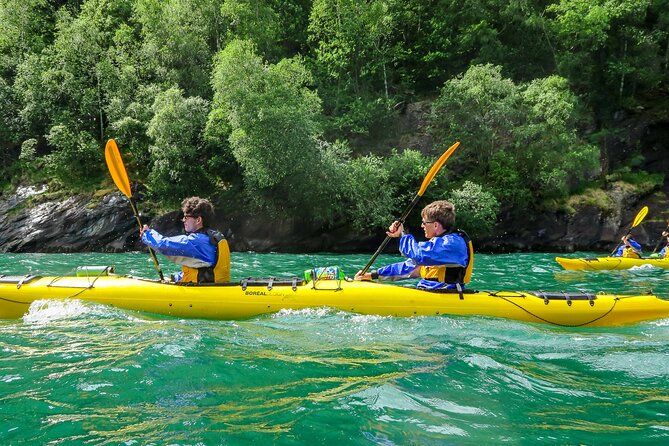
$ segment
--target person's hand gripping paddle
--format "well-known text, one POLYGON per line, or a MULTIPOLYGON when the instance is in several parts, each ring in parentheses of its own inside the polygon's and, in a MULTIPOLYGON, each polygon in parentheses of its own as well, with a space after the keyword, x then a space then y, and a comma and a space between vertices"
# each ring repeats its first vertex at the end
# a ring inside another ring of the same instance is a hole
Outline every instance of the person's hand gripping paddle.
MULTIPOLYGON (((425 192, 432 180, 439 171, 446 161, 461 143, 458 141, 452 145, 449 149, 445 151, 430 169, 424 179, 419 190, 413 200, 398 220, 402 225, 408 216, 425 192)), ((364 275, 371 266, 378 256, 388 244, 391 238, 390 236, 387 236, 383 242, 366 265, 358 274, 364 275)))

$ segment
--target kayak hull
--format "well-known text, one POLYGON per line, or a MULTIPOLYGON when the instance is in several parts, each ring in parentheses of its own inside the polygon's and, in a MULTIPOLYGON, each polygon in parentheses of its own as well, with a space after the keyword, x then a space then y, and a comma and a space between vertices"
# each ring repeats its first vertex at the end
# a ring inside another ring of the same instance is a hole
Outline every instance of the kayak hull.
POLYGON ((280 285, 273 279, 254 282, 203 286, 184 285, 113 275, 94 277, 49 277, 0 281, 0 319, 19 318, 28 312, 33 302, 54 299, 78 299, 130 310, 155 313, 181 318, 195 318, 225 320, 245 319, 289 309, 294 310, 328 307, 352 313, 397 317, 451 315, 495 317, 573 327, 588 326, 616 326, 669 317, 669 302, 652 295, 634 295, 503 292, 467 291, 462 297, 457 293, 430 292, 399 286, 369 282, 326 280, 305 283, 285 280, 280 285))
POLYGON ((565 270, 621 270, 648 265, 661 268, 669 269, 669 258, 651 258, 653 259, 645 258, 640 259, 617 257, 581 258, 568 258, 556 257, 555 259, 565 270))

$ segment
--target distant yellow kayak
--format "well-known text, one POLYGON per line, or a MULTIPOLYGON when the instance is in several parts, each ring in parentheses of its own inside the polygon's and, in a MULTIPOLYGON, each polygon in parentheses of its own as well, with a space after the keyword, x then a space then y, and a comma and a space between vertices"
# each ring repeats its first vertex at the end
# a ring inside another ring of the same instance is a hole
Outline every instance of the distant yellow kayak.
POLYGON ((387 316, 437 316, 444 315, 487 316, 572 327, 593 326, 615 326, 669 317, 669 301, 650 295, 617 295, 602 293, 556 293, 503 291, 497 292, 467 290, 462 296, 455 292, 430 292, 394 285, 342 280, 310 280, 306 282, 302 279, 247 279, 238 283, 203 285, 183 285, 109 274, 92 277, 72 276, 58 277, 0 276, 0 318, 18 318, 27 313, 34 302, 55 299, 83 300, 125 309, 162 314, 182 318, 225 319, 244 319, 288 309, 295 310, 326 307, 353 313, 387 316))
POLYGON ((643 258, 639 259, 618 257, 579 258, 568 258, 556 257, 555 259, 565 270, 621 270, 639 266, 650 265, 661 268, 669 268, 669 258, 643 258))

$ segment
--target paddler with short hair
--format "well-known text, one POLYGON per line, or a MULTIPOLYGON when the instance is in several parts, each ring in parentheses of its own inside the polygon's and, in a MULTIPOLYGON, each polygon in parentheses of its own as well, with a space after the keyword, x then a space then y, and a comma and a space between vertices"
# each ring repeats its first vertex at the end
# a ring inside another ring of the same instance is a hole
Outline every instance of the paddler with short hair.
POLYGON ((465 283, 469 282, 473 265, 473 249, 470 238, 464 231, 455 228, 455 206, 448 201, 440 200, 431 203, 424 207, 421 213, 423 230, 427 241, 417 242, 413 235, 406 232, 404 227, 398 220, 392 223, 387 232, 388 237, 399 238, 399 250, 408 260, 385 266, 362 275, 360 270, 355 276, 355 280, 396 280, 421 277, 417 287, 421 289, 431 290, 444 288, 463 290, 465 283))

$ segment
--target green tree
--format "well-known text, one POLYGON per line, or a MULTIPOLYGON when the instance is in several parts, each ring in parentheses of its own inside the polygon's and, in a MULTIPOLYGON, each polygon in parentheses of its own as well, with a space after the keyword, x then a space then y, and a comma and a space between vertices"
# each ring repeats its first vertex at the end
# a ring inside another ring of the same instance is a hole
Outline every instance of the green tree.
POLYGON ((182 91, 177 88, 172 88, 157 95, 153 107, 153 117, 149 124, 147 132, 154 142, 150 149, 152 169, 148 184, 153 194, 170 203, 176 204, 185 196, 200 194, 208 196, 212 188, 212 177, 208 170, 208 156, 203 149, 204 143, 203 133, 209 109, 209 102, 199 97, 184 97, 182 91))
POLYGON ((142 51, 146 57, 155 58, 157 66, 155 74, 162 85, 178 85, 187 96, 199 96, 203 98, 211 98, 211 88, 209 82, 213 55, 225 45, 224 22, 220 9, 225 0, 135 0, 133 19, 141 25, 142 51))
POLYGON ((280 52, 279 43, 280 29, 279 16, 268 2, 259 0, 224 0, 221 9, 221 14, 228 24, 228 39, 250 40, 254 43, 260 54, 271 60, 280 52))
MULTIPOLYGON (((17 118, 19 104, 14 96, 14 90, 6 83, 4 79, 0 78, 0 154, 2 154, 2 148, 9 146, 11 143, 16 141, 20 123, 17 118)), ((0 155, 0 157, 3 161, 0 166, 5 165, 9 160, 0 155)))
MULTIPOLYGON (((416 150, 409 149, 401 151, 394 149, 389 157, 385 158, 383 164, 383 169, 387 171, 391 189, 392 196, 396 197, 395 207, 400 207, 411 202, 422 183, 423 179, 431 167, 433 162, 420 152, 416 150)), ((439 177, 434 178, 430 188, 439 188, 439 177)))
POLYGON ((153 105, 157 95, 171 86, 162 75, 165 71, 154 56, 147 51, 143 39, 141 21, 135 17, 139 12, 134 11, 133 16, 125 23, 119 23, 114 32, 111 45, 107 48, 106 57, 98 66, 101 89, 104 91, 107 99, 104 108, 108 122, 107 136, 117 138, 130 156, 125 159, 128 168, 134 171, 133 178, 147 178, 151 168, 149 145, 153 144, 146 131, 153 116, 153 105))
POLYGON ((16 68, 27 55, 39 53, 43 49, 50 44, 53 37, 55 18, 55 8, 46 0, 0 0, 0 22, 2 26, 0 30, 0 75, 8 80, 13 78, 16 68))
POLYGON ((666 68, 666 45, 667 41, 666 2, 659 0, 627 0, 614 2, 606 0, 562 0, 547 6, 547 27, 555 44, 555 52, 559 73, 566 78, 598 109, 608 110, 623 103, 626 98, 635 96, 639 89, 654 88, 667 77, 660 67, 664 57, 666 68))
POLYGON ((586 180, 599 173, 599 152, 597 148, 578 137, 575 125, 585 121, 579 114, 578 98, 570 92, 567 80, 558 76, 550 76, 543 79, 537 79, 528 84, 522 91, 523 101, 526 107, 525 122, 513 130, 518 146, 515 150, 515 158, 524 171, 531 175, 526 177, 527 185, 544 197, 563 197, 576 188, 586 180))
POLYGON ((212 82, 215 93, 212 113, 227 120, 230 130, 229 142, 232 154, 242 170, 248 195, 269 203, 275 196, 284 197, 284 211, 295 213, 313 212, 317 215, 330 213, 337 205, 328 200, 338 183, 338 178, 325 178, 323 173, 328 171, 318 140, 321 131, 320 122, 320 101, 316 93, 307 87, 311 82, 310 76, 300 59, 285 59, 276 64, 266 64, 256 53, 255 47, 251 41, 233 41, 217 55, 212 82))
POLYGON ((340 131, 361 134, 366 134, 372 126, 381 122, 392 112, 389 106, 390 92, 395 81, 391 71, 392 35, 396 26, 385 0, 376 0, 364 2, 356 0, 316 0, 313 5, 309 25, 310 41, 314 49, 314 71, 317 77, 320 92, 324 99, 327 114, 333 117, 331 126, 340 131))
POLYGON ((463 76, 446 83, 439 98, 434 103, 432 123, 434 134, 441 140, 447 141, 455 137, 461 139, 464 149, 453 163, 463 172, 470 172, 483 183, 490 186, 496 195, 504 204, 519 208, 535 205, 545 198, 562 197, 599 172, 598 149, 583 141, 577 134, 576 125, 587 122, 587 118, 581 114, 578 98, 569 91, 567 80, 554 75, 519 85, 502 77, 500 66, 472 66, 463 76))
POLYGON ((429 95, 451 78, 466 71, 470 65, 503 65, 506 72, 510 73, 514 78, 523 80, 544 75, 554 69, 554 59, 550 49, 550 43, 546 38, 542 18, 546 2, 495 0, 463 0, 459 2, 448 0, 432 0, 417 2, 409 2, 401 0, 387 0, 396 27, 393 36, 392 63, 405 95, 416 93, 429 95))
POLYGON ((512 144, 514 140, 512 130, 523 120, 522 97, 517 87, 512 80, 503 77, 501 73, 502 67, 488 64, 470 67, 464 74, 446 82, 439 97, 434 101, 431 122, 432 131, 438 141, 447 143, 455 138, 463 142, 459 155, 453 162, 457 165, 464 165, 467 170, 479 169, 484 175, 494 154, 512 144))
POLYGON ((395 207, 392 192, 388 187, 389 179, 389 172, 383 168, 383 161, 375 156, 370 155, 354 159, 348 166, 348 170, 344 189, 347 197, 343 209, 347 218, 356 230, 373 233, 388 225, 392 218, 395 207))
MULTIPOLYGON (((105 114, 106 96, 101 84, 101 71, 106 59, 106 50, 111 42, 112 30, 119 19, 131 14, 126 0, 90 0, 82 5, 81 10, 75 17, 66 7, 58 9, 54 42, 37 54, 28 54, 18 67, 14 89, 21 102, 20 116, 25 133, 30 136, 50 135, 46 140, 50 150, 64 150, 69 153, 51 156, 47 165, 54 169, 55 175, 66 174, 64 180, 71 179, 66 173, 68 166, 55 166, 59 162, 66 162, 71 159, 71 154, 80 152, 84 159, 92 140, 97 140, 100 145, 105 137, 105 114), (77 143, 67 143, 61 138, 62 134, 72 135, 77 143), (68 129, 63 134, 61 127, 68 129), (72 144, 80 147, 75 150, 72 144)), ((85 166, 93 179, 101 170, 98 163, 85 166)))
POLYGON ((53 125, 46 136, 46 140, 54 150, 44 157, 45 166, 52 175, 64 185, 73 188, 86 186, 93 180, 99 180, 101 151, 98 141, 88 132, 74 130, 70 127, 63 125, 53 125))
POLYGON ((489 234, 497 221, 497 218, 500 207, 498 202, 494 195, 489 191, 485 190, 483 186, 466 180, 461 187, 453 191, 449 199, 455 206, 457 218, 457 226, 465 230, 473 238, 489 234))

